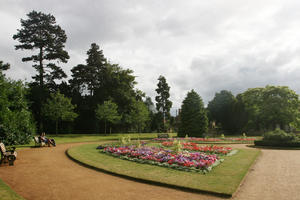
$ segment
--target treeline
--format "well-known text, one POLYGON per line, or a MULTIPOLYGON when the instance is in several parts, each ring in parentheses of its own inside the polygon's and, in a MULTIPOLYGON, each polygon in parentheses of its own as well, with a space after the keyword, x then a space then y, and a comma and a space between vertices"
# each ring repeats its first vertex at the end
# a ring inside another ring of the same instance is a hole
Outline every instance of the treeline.
POLYGON ((4 76, 3 71, 8 70, 10 65, 0 61, 0 140, 8 144, 17 144, 29 142, 30 135, 44 131, 48 133, 105 133, 120 132, 124 133, 133 132, 178 132, 179 136, 187 136, 203 137, 205 133, 224 133, 231 134, 254 133, 258 134, 279 127, 286 130, 299 129, 299 110, 300 106, 298 95, 287 87, 279 86, 267 86, 263 88, 253 88, 235 96, 229 91, 224 90, 217 93, 205 109, 202 99, 193 89, 188 93, 177 116, 170 116, 170 110, 173 104, 170 100, 170 88, 164 76, 159 76, 156 91, 155 103, 141 91, 135 88, 136 84, 135 77, 132 70, 124 68, 107 60, 98 44, 92 43, 86 54, 86 62, 72 67, 70 80, 66 81, 67 75, 59 65, 68 61, 69 57, 68 52, 64 49, 67 38, 64 30, 57 24, 54 15, 33 11, 27 14, 28 19, 21 19, 21 27, 13 37, 19 43, 15 46, 16 50, 29 50, 33 55, 21 59, 25 62, 32 62, 36 72, 32 82, 25 84, 19 81, 10 80, 4 76))
POLYGON ((57 24, 54 16, 50 14, 46 14, 39 12, 33 11, 27 14, 27 19, 21 19, 21 27, 13 37, 19 43, 15 46, 16 50, 29 50, 34 55, 22 58, 23 62, 33 62, 33 66, 36 70, 36 75, 32 77, 33 81, 25 85, 26 97, 29 101, 28 106, 33 115, 37 132, 58 133, 58 132, 69 133, 100 133, 123 132, 157 132, 166 131, 172 127, 173 118, 170 114, 170 110, 172 103, 169 99, 169 87, 164 76, 158 78, 156 103, 155 107, 150 97, 146 97, 145 93, 135 88, 136 84, 135 77, 132 70, 123 68, 117 64, 108 61, 98 44, 92 43, 86 54, 86 62, 74 66, 71 70, 72 74, 70 79, 66 82, 67 75, 61 67, 60 63, 66 63, 70 57, 65 49, 65 45, 67 38, 64 30, 57 24))
POLYGON ((210 122, 211 129, 223 131, 233 134, 240 134, 244 132, 255 134, 259 134, 276 128, 280 128, 288 131, 292 131, 298 129, 300 124, 300 120, 299 109, 300 109, 299 96, 292 90, 285 86, 267 86, 263 88, 251 88, 242 93, 235 96, 229 91, 224 90, 216 93, 214 99, 208 103, 207 109, 210 122))

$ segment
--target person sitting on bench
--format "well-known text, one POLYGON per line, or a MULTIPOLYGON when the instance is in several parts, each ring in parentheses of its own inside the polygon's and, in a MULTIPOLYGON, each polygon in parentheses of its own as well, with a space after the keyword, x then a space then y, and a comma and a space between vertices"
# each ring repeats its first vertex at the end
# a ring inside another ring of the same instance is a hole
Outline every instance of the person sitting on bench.
POLYGON ((43 143, 48 144, 49 148, 50 146, 51 145, 56 146, 54 139, 49 139, 45 136, 45 132, 42 132, 40 136, 39 137, 40 142, 45 142, 43 143))

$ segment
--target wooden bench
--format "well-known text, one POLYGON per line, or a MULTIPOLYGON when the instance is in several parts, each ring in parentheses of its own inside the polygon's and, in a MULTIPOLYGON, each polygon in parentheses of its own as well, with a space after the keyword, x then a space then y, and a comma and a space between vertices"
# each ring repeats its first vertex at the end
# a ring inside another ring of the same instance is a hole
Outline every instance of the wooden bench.
POLYGON ((41 147, 46 145, 45 142, 40 141, 39 137, 38 136, 34 136, 33 139, 35 143, 36 148, 37 147, 41 147))
POLYGON ((6 149, 4 144, 2 143, 0 143, 1 158, 0 163, 0 164, 8 162, 10 166, 11 165, 14 165, 14 161, 16 160, 17 156, 17 152, 14 150, 17 148, 13 147, 12 148, 8 150, 6 149))
POLYGON ((169 138, 169 134, 167 133, 161 133, 156 136, 159 138, 169 138))

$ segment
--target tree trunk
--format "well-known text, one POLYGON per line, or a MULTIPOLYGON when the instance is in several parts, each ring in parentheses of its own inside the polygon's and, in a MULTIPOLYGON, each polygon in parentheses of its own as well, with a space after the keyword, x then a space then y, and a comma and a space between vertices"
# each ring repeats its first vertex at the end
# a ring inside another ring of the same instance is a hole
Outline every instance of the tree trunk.
POLYGON ((110 136, 111 134, 111 130, 112 128, 110 126, 110 136))
POLYGON ((56 120, 56 135, 58 135, 58 120, 56 120))
POLYGON ((106 119, 105 121, 105 136, 106 134, 106 119))
POLYGON ((39 68, 39 72, 40 78, 39 76, 40 81, 39 79, 40 83, 40 86, 43 87, 43 76, 44 72, 43 67, 43 49, 44 48, 40 47, 40 51, 39 66, 40 64, 39 68))

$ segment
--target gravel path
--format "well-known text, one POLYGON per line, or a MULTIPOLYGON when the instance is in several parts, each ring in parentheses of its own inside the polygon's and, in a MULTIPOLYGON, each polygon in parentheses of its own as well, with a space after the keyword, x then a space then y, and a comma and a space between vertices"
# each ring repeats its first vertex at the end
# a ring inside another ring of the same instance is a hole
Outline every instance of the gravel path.
MULTIPOLYGON (((132 181, 109 175, 86 168, 75 163, 66 157, 65 150, 71 147, 80 144, 64 144, 49 148, 48 147, 19 150, 18 157, 23 159, 18 159, 13 167, 5 165, 0 165, 0 178, 6 182, 10 187, 27 200, 69 200, 73 199, 80 200, 96 200, 100 199, 133 200, 155 200, 159 199, 166 200, 187 199, 191 200, 196 199, 221 199, 221 198, 203 194, 190 193, 173 189, 145 184, 132 181)), ((270 199, 274 200, 279 199, 300 200, 300 151, 278 150, 262 150, 262 154, 251 170, 246 179, 234 198, 243 200, 258 199, 270 199)), ((236 147, 245 147, 245 145, 236 145, 236 147)))

